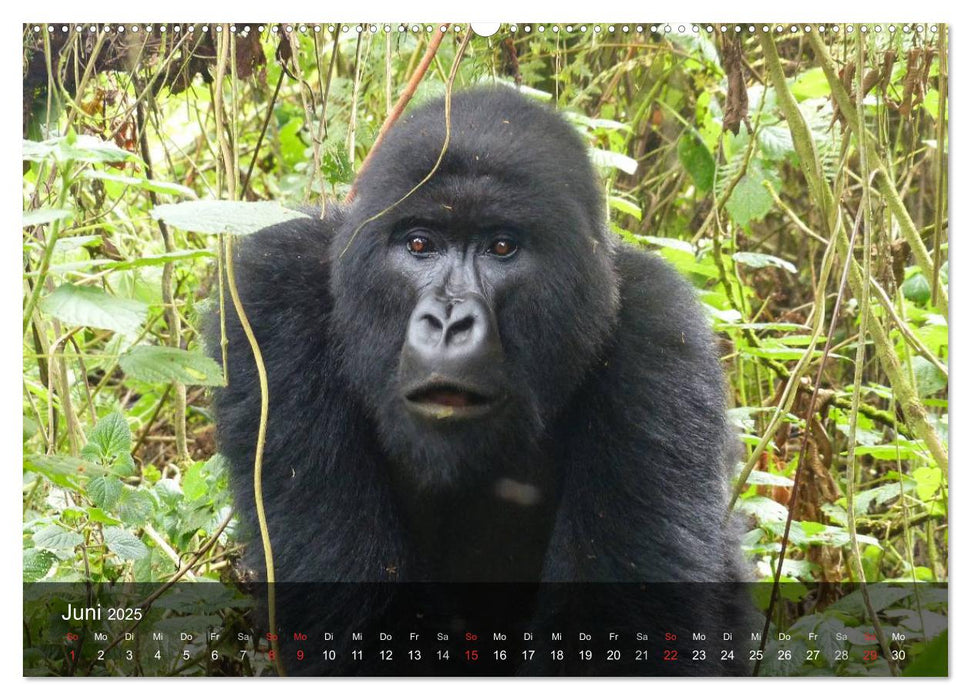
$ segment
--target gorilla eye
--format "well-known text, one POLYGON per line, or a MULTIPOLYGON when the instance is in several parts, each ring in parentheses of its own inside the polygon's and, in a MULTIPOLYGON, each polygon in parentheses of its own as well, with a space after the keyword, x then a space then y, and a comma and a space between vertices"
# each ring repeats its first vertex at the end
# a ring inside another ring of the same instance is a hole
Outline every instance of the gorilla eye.
POLYGON ((515 253, 518 249, 517 245, 512 240, 502 238, 494 241, 488 250, 489 253, 498 257, 507 257, 515 253))
POLYGON ((407 243, 407 248, 412 254, 419 255, 427 254, 434 251, 434 246, 430 240, 425 236, 417 235, 413 235, 408 238, 407 243))

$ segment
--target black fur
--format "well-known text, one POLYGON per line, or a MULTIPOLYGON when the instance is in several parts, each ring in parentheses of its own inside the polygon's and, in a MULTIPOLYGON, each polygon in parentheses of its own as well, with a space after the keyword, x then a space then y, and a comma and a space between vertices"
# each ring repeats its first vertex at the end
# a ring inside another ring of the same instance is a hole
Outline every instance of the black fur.
MULTIPOLYGON (((620 244, 607 232, 603 192, 576 131, 552 111, 509 90, 480 89, 453 95, 448 149, 432 180, 406 196, 434 167, 446 135, 442 100, 418 108, 396 125, 358 180, 356 198, 348 205, 329 204, 323 216, 273 227, 241 241, 235 263, 242 298, 267 365, 270 405, 262 484, 279 581, 371 582, 392 581, 724 582, 741 580, 735 533, 724 524, 728 463, 734 443, 726 424, 723 380, 708 327, 689 285, 656 256, 620 244), (403 409, 399 373, 409 318, 430 280, 429 263, 406 252, 400 236, 417 225, 440 229, 454 240, 495 230, 513 230, 522 247, 508 263, 483 256, 474 281, 494 313, 504 356, 493 381, 510 397, 503 410, 482 420, 440 426, 419 420, 403 409)), ((249 539, 249 564, 263 571, 251 480, 260 401, 254 362, 235 315, 229 311, 229 385, 215 394, 219 447, 232 464, 232 487, 249 539)), ((698 617, 738 621, 737 600, 697 599, 698 617)))

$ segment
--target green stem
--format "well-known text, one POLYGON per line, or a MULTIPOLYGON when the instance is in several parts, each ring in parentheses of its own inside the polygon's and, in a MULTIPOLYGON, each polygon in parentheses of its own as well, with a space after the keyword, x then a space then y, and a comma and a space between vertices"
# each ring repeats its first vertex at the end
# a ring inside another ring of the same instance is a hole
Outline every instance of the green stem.
MULTIPOLYGON (((39 300, 41 290, 44 288, 54 249, 60 233, 60 219, 51 223, 50 232, 44 250, 40 266, 32 289, 23 311, 23 335, 27 332, 34 311, 39 300)), ((74 161, 66 161, 60 169, 61 179, 61 190, 58 195, 56 209, 63 209, 68 195, 70 183, 69 173, 74 161)))

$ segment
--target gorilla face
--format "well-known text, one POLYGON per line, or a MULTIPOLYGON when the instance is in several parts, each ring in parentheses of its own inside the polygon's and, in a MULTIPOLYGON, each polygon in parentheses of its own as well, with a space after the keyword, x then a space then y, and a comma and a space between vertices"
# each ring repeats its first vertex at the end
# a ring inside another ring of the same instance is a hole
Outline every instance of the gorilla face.
POLYGON ((508 90, 478 90, 453 96, 447 149, 436 167, 446 136, 444 101, 422 107, 394 127, 357 182, 357 194, 333 243, 334 332, 341 347, 341 372, 375 420, 382 447, 412 480, 421 487, 438 488, 500 474, 504 464, 521 460, 540 440, 594 362, 615 321, 618 305, 612 246, 607 239, 599 185, 578 134, 555 113, 508 90))

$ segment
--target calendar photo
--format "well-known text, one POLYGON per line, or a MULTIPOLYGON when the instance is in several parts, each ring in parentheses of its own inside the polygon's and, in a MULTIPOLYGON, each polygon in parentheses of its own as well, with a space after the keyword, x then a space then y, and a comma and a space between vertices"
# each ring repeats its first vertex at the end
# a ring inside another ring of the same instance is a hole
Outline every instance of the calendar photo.
POLYGON ((429 22, 26 23, 22 26, 23 676, 28 677, 310 676, 343 677, 948 677, 949 487, 949 28, 940 23, 429 22))

